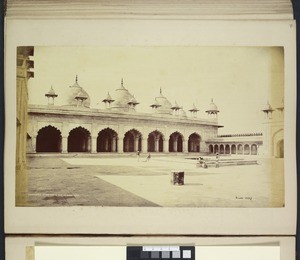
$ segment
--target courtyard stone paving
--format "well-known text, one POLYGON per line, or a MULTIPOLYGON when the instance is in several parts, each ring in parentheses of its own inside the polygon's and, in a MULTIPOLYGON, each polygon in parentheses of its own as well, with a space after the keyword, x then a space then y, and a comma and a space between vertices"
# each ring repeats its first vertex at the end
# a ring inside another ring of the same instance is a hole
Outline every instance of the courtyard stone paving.
POLYGON ((168 207, 283 207, 284 200, 283 159, 258 159, 258 165, 226 166, 218 168, 210 167, 206 169, 196 167, 196 161, 187 159, 182 156, 156 156, 151 158, 148 163, 143 155, 138 162, 137 156, 122 157, 114 156, 84 157, 75 155, 74 157, 46 156, 28 158, 28 188, 29 206, 118 206, 155 207, 159 206, 168 207), (185 184, 181 186, 170 184, 170 173, 174 171, 185 171, 185 184))

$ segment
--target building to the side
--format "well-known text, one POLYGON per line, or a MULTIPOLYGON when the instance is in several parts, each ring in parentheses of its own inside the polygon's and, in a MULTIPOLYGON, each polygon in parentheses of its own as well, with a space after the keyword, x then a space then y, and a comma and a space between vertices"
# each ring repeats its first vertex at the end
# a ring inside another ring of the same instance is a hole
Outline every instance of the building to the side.
POLYGON ((28 104, 28 80, 34 76, 34 72, 32 70, 34 66, 34 62, 32 58, 34 54, 34 47, 22 47, 17 47, 17 66, 16 91, 16 95, 17 99, 16 102, 17 106, 16 115, 16 176, 16 200, 21 202, 26 201, 27 191, 26 161, 26 147, 28 136, 27 128, 28 122, 27 112, 28 104))

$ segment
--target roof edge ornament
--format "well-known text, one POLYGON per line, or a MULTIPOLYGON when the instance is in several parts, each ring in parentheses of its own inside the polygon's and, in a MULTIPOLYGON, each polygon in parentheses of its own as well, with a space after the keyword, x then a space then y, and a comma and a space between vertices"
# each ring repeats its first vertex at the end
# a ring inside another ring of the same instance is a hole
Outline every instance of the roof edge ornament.
POLYGON ((209 109, 205 111, 206 113, 211 114, 216 114, 220 112, 218 109, 218 108, 215 104, 213 100, 213 98, 211 98, 211 102, 209 106, 209 109))

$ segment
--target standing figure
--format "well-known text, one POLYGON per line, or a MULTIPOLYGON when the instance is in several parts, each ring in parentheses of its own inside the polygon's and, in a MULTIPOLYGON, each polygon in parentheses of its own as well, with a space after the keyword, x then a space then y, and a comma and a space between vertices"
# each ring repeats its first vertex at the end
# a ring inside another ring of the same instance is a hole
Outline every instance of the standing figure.
POLYGON ((216 153, 216 163, 215 167, 218 168, 219 168, 219 155, 220 154, 216 153))
POLYGON ((140 160, 140 151, 139 150, 137 151, 138 163, 140 160))
POLYGON ((150 153, 149 153, 146 159, 146 160, 148 163, 151 157, 150 153))
POLYGON ((205 168, 207 168, 207 165, 203 157, 199 157, 198 161, 199 159, 199 163, 200 167, 205 168))

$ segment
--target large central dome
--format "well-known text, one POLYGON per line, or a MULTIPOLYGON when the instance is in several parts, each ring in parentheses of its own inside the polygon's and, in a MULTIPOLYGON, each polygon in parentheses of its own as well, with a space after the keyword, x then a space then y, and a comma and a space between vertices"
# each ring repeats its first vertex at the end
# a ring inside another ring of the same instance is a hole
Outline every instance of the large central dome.
POLYGON ((115 110, 119 110, 127 112, 129 109, 129 105, 128 103, 132 100, 133 96, 124 86, 123 84, 123 80, 122 78, 121 85, 117 90, 116 88, 114 95, 112 96, 116 99, 115 100, 112 104, 112 106, 111 108, 115 110))
POLYGON ((75 83, 71 86, 69 86, 68 90, 63 94, 64 98, 63 105, 66 106, 81 106, 89 108, 90 106, 90 98, 87 92, 78 84, 78 79, 76 75, 76 78, 75 83))
POLYGON ((159 106, 158 105, 157 112, 159 114, 172 114, 172 108, 171 110, 172 105, 170 101, 164 96, 163 97, 162 92, 160 89, 160 95, 157 97, 155 99, 159 106))

